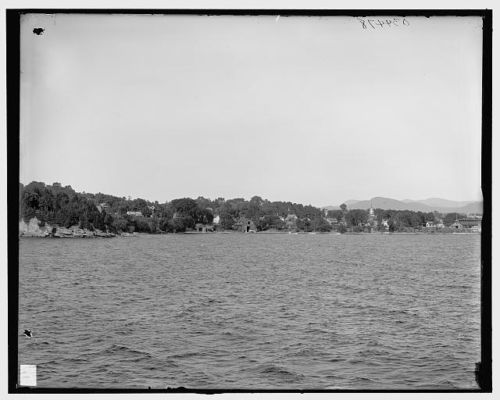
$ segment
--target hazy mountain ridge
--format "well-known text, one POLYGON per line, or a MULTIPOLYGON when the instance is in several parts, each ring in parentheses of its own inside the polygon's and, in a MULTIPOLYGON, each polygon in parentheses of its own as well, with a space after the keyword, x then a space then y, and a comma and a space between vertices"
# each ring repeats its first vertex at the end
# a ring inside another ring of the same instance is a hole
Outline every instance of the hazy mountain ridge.
MULTIPOLYGON (((359 201, 353 200, 349 200, 345 202, 349 209, 367 209, 371 207, 376 208, 398 210, 405 210, 427 212, 437 211, 443 213, 453 213, 453 212, 466 214, 473 213, 482 213, 482 202, 478 201, 456 201, 438 198, 431 198, 417 201, 408 199, 402 200, 402 201, 390 198, 380 197, 375 197, 369 200, 363 200, 359 201)), ((328 206, 323 208, 330 210, 339 209, 339 206, 328 206)))
POLYGON ((464 207, 472 203, 476 203, 476 201, 458 201, 450 200, 439 198, 429 198, 422 200, 402 200, 405 202, 413 202, 422 203, 432 207, 457 208, 464 207))

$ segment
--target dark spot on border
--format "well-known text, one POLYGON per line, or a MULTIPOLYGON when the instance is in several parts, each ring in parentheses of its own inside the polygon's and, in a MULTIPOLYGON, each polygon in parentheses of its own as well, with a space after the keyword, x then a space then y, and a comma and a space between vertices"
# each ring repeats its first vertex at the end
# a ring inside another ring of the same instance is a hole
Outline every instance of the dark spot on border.
POLYGON ((42 35, 44 31, 44 29, 42 28, 34 28, 33 31, 34 34, 38 35, 42 35))

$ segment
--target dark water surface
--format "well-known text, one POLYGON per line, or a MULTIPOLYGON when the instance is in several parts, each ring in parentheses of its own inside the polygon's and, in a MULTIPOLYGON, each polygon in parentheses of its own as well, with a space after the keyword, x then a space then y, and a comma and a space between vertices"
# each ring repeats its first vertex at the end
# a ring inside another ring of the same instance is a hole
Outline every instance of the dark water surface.
POLYGON ((474 367, 480 356, 480 235, 320 235, 208 234, 204 235, 169 235, 106 239, 20 239, 20 262, 19 363, 38 365, 38 387, 159 388, 184 386, 188 388, 307 389, 433 389, 475 388, 474 367), (22 335, 23 329, 32 329, 34 337, 30 340, 22 335))

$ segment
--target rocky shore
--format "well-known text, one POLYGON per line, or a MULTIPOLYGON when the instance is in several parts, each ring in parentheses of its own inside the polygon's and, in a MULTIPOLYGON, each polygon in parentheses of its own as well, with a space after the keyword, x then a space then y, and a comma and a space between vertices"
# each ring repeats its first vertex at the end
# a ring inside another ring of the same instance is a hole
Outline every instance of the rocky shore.
POLYGON ((97 229, 93 230, 83 229, 76 225, 68 228, 43 223, 35 217, 31 219, 26 223, 23 219, 19 223, 19 237, 36 237, 43 238, 47 237, 58 238, 106 238, 115 237, 115 233, 105 232, 97 229))

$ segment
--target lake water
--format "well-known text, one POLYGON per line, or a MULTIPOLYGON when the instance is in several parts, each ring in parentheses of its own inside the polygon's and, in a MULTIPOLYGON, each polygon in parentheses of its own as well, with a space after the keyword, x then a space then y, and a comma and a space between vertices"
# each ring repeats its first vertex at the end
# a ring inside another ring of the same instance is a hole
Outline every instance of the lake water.
POLYGON ((475 362, 480 360, 480 235, 360 235, 203 234, 199 235, 148 235, 131 238, 97 239, 20 239, 19 363, 38 365, 38 387, 119 388, 162 388, 183 386, 187 388, 298 389, 438 389, 477 388, 474 377, 475 362), (24 329, 32 329, 33 339, 23 336, 24 329))

